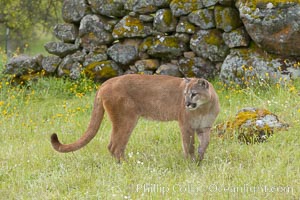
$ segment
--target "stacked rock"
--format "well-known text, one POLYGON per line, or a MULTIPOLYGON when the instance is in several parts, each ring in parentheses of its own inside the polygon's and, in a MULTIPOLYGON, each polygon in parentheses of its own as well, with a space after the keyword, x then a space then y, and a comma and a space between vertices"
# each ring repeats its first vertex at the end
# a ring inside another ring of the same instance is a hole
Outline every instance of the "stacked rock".
MULTIPOLYGON (((232 80, 239 83, 243 80, 241 76, 248 76, 245 72, 237 73, 240 67, 250 66, 254 69, 264 68, 268 72, 276 71, 277 79, 281 72, 277 63, 283 63, 277 56, 266 56, 260 48, 265 48, 272 53, 288 56, 300 56, 299 45, 289 52, 282 50, 290 46, 282 46, 277 50, 272 50, 272 47, 277 48, 275 44, 267 44, 265 37, 254 33, 256 25, 260 35, 265 28, 262 13, 269 17, 268 13, 261 11, 258 18, 252 16, 251 12, 257 13, 256 9, 249 8, 249 2, 230 0, 137 0, 130 1, 118 0, 109 1, 104 0, 64 0, 62 11, 64 23, 54 26, 54 34, 61 41, 57 42, 50 42, 45 45, 46 50, 52 55, 44 57, 41 68, 49 74, 61 76, 67 76, 77 80, 83 72, 97 81, 103 81, 112 77, 128 73, 155 74, 163 74, 181 77, 195 77, 212 78, 220 73, 221 79, 228 82, 232 80), (255 56, 262 60, 257 62, 251 58, 247 58, 248 50, 255 56), (257 25, 259 20, 263 21, 261 27, 257 25), (276 59, 276 67, 268 64, 274 63, 276 59), (252 31, 249 37, 248 30, 252 31)), ((300 4, 294 3, 284 7, 273 7, 272 11, 276 17, 274 9, 283 10, 291 14, 295 20, 299 14, 300 4)), ((295 38, 299 33, 300 21, 294 20, 292 27, 287 31, 293 31, 295 38)), ((293 58, 285 68, 294 67, 298 60, 293 58)), ((291 21, 286 20, 279 24, 278 30, 291 21)), ((269 25, 277 26, 276 20, 272 18, 269 25)), ((284 31, 280 34, 289 34, 284 31)), ((13 68, 8 65, 7 69, 13 68)), ((285 41, 296 41, 291 39, 285 41)))

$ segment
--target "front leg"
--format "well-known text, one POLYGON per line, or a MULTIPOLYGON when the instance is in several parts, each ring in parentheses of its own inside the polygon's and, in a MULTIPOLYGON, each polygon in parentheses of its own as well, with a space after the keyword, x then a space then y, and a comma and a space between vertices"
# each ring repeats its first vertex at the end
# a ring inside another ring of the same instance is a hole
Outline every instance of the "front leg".
POLYGON ((192 158, 190 159, 195 160, 194 149, 194 137, 195 133, 193 129, 192 129, 188 126, 181 124, 180 124, 182 139, 182 145, 185 157, 186 158, 192 158))
POLYGON ((198 148, 198 152, 200 161, 203 160, 204 156, 204 154, 209 144, 210 138, 210 132, 211 128, 207 127, 208 128, 202 128, 197 131, 197 133, 200 144, 198 148))

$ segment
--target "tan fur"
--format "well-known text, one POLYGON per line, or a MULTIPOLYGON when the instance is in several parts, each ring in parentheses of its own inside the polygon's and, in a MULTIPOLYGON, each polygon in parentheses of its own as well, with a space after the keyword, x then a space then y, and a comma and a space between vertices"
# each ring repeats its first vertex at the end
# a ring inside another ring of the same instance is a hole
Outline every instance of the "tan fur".
POLYGON ((113 78, 105 82, 98 91, 96 95, 90 123, 87 130, 80 139, 71 144, 61 144, 58 139, 56 134, 51 135, 51 141, 54 149, 60 152, 69 152, 77 150, 89 143, 97 133, 104 115, 104 111, 106 111, 112 123, 112 131, 110 141, 108 148, 112 155, 119 160, 123 158, 125 149, 131 133, 140 117, 161 121, 168 121, 177 120, 181 129, 183 150, 186 157, 190 157, 194 160, 194 134, 197 133, 200 143, 198 150, 200 160, 202 160, 210 138, 210 130, 219 112, 219 104, 218 97, 212 85, 207 80, 194 78, 188 79, 183 79, 169 76, 133 75, 125 75, 119 77, 113 78))

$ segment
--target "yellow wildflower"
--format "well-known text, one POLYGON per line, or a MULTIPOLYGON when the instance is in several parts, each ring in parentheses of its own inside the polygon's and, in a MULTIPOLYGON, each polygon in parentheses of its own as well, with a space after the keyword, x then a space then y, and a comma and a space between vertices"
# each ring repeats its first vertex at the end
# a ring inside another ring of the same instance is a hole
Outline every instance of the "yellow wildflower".
POLYGON ((289 89, 289 92, 293 92, 291 93, 296 92, 296 90, 295 86, 291 86, 289 89))

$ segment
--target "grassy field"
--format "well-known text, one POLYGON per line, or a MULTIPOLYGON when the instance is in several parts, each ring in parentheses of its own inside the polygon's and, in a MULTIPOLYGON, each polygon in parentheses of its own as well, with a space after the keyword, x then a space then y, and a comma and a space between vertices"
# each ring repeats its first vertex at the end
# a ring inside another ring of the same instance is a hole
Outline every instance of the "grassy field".
POLYGON ((86 80, 75 82, 54 78, 46 79, 30 84, 26 87, 11 87, 9 82, 2 81, 0 87, 1 94, 0 99, 0 199, 300 199, 300 154, 299 150, 300 108, 299 83, 282 87, 273 86, 262 89, 251 88, 226 90, 221 83, 214 81, 220 100, 222 110, 217 120, 216 124, 220 123, 235 115, 239 109, 249 106, 266 108, 275 113, 282 119, 290 124, 289 130, 275 133, 266 143, 247 145, 239 143, 236 139, 220 139, 214 131, 205 158, 199 166, 183 158, 179 128, 176 122, 163 123, 148 121, 141 119, 134 131, 127 147, 127 161, 119 164, 112 159, 107 149, 111 127, 110 122, 105 118, 97 135, 92 142, 82 149, 76 152, 67 154, 59 154, 52 149, 50 142, 50 136, 53 132, 57 132, 62 142, 67 143, 77 140, 85 130, 89 121, 96 86, 86 80))

